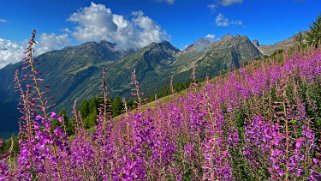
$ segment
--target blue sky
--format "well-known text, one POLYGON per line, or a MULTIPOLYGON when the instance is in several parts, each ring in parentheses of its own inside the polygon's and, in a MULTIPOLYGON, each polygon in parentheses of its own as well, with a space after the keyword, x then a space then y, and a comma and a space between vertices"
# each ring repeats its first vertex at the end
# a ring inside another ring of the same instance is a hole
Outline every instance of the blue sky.
POLYGON ((285 39, 302 30, 307 30, 312 21, 321 13, 321 1, 313 0, 94 0, 1 0, 0 4, 0 67, 18 60, 24 44, 32 29, 37 29, 39 45, 38 54, 54 49, 58 49, 67 45, 76 45, 88 41, 97 41, 103 39, 114 42, 125 48, 140 48, 154 41, 169 40, 172 44, 181 49, 202 37, 206 37, 217 39, 228 33, 246 35, 251 39, 257 39, 262 44, 271 44, 285 39))

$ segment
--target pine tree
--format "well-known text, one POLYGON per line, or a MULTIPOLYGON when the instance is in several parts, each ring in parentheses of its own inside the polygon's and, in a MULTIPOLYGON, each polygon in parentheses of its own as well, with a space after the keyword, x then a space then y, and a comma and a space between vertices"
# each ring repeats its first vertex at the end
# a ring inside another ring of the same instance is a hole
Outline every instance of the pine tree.
POLYGON ((88 128, 92 127, 92 126, 96 125, 97 111, 99 104, 99 100, 98 98, 95 98, 91 99, 88 103, 88 115, 85 117, 82 115, 84 119, 85 127, 88 128))
POLYGON ((121 114, 124 108, 123 107, 123 106, 121 98, 117 96, 118 97, 115 97, 112 103, 113 115, 114 117, 117 116, 121 114))
POLYGON ((295 41, 296 40, 298 46, 301 47, 303 46, 304 42, 304 36, 302 32, 298 33, 295 37, 295 41))
POLYGON ((58 114, 59 116, 63 116, 63 118, 66 129, 67 134, 69 134, 69 135, 73 133, 73 128, 72 121, 68 118, 66 109, 63 107, 62 107, 59 112, 58 114))
POLYGON ((87 100, 84 100, 81 104, 79 108, 79 110, 81 114, 82 118, 85 118, 90 114, 89 103, 87 100))
POLYGON ((310 31, 307 32, 307 37, 306 42, 307 40, 308 45, 313 46, 316 48, 318 48, 321 42, 321 14, 312 24, 311 26, 310 24, 310 31))

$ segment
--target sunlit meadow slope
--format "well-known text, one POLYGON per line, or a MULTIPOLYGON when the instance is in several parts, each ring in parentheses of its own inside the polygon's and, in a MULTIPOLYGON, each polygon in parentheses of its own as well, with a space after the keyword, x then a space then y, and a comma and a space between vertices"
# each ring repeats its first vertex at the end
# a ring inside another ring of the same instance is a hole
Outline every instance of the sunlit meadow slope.
MULTIPOLYGON (((203 88, 198 89, 196 83, 192 83, 188 93, 165 104, 157 103, 154 108, 136 112, 126 112, 116 121, 112 121, 109 114, 108 97, 108 85, 103 77, 101 89, 102 93, 102 100, 95 130, 91 133, 86 132, 81 119, 76 112, 74 116, 74 134, 71 140, 65 132, 64 120, 55 113, 48 113, 46 107, 46 100, 38 89, 37 84, 43 81, 32 69, 33 65, 31 54, 26 62, 32 73, 31 80, 34 84, 21 93, 24 97, 24 121, 21 127, 20 151, 17 157, 11 157, 10 153, 2 156, 0 167, 0 179, 7 180, 193 180, 321 180, 320 158, 321 98, 321 50, 310 50, 303 53, 298 52, 289 57, 285 54, 283 62, 270 61, 253 64, 235 71, 212 82, 207 82, 203 88), (38 95, 37 102, 40 112, 35 110, 28 100, 28 92, 33 92, 38 95), (33 116, 30 111, 38 114, 33 116), (54 127, 53 122, 59 123, 54 127)), ((140 96, 137 85, 134 78, 134 95, 140 96)), ((32 41, 28 51, 32 51, 32 41)))

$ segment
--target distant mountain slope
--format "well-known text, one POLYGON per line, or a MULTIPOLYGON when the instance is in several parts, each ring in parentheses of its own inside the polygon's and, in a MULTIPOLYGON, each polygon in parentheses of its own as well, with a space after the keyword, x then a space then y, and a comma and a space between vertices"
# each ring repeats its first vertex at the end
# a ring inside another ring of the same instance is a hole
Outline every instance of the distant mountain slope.
POLYGON ((203 77, 207 74, 211 76, 216 75, 222 71, 226 71, 233 67, 238 68, 244 63, 261 57, 262 55, 260 52, 246 36, 235 35, 237 36, 226 35, 218 41, 208 44, 209 48, 204 49, 204 53, 199 53, 199 51, 195 51, 197 48, 193 51, 188 50, 183 52, 178 56, 178 60, 175 65, 179 73, 187 75, 190 71, 193 66, 196 66, 198 76, 203 77))
MULTIPOLYGON (((85 43, 79 46, 70 47, 46 53, 37 57, 38 61, 40 62, 39 71, 44 73, 44 77, 47 84, 51 85, 51 96, 56 98, 55 102, 58 107, 65 106, 70 113, 73 101, 77 99, 80 101, 91 97, 97 95, 101 76, 101 70, 104 65, 107 69, 107 82, 112 96, 130 96, 130 77, 132 70, 136 70, 138 80, 145 95, 151 95, 169 84, 170 77, 174 75, 174 82, 185 82, 190 80, 192 67, 196 65, 197 77, 202 79, 207 74, 210 76, 218 75, 221 71, 226 71, 233 67, 238 67, 244 63, 263 56, 247 37, 238 35, 236 36, 227 35, 220 40, 215 42, 210 42, 205 40, 201 40, 193 44, 183 51, 179 50, 166 41, 158 43, 154 43, 138 51, 117 49, 116 45, 105 41, 85 43)), ((4 82, 0 87, 0 106, 6 107, 6 105, 16 105, 19 95, 13 91, 13 75, 15 70, 21 68, 21 62, 13 65, 9 65, 0 70, 0 82, 4 82)), ((16 124, 16 118, 9 115, 6 118, 0 117, 0 124, 16 124)))
MULTIPOLYGON (((56 98, 55 102, 59 105, 72 93, 74 89, 80 85, 84 80, 91 76, 93 70, 100 71, 100 63, 101 64, 106 64, 120 59, 135 52, 132 50, 119 50, 114 44, 104 41, 98 42, 90 42, 74 47, 67 47, 61 50, 52 51, 36 57, 41 64, 36 66, 38 67, 40 72, 45 73, 46 84, 51 85, 51 96, 56 98), (99 68, 89 68, 93 65, 97 65, 99 68)), ((15 70, 20 69, 21 71, 22 63, 20 62, 15 64, 6 66, 0 70, 0 107, 1 111, 0 122, 1 125, 0 130, 0 136, 6 131, 17 130, 17 118, 19 117, 19 113, 16 107, 19 99, 19 94, 15 91, 13 79, 15 70)))
MULTIPOLYGON (((175 59, 175 55, 179 50, 174 47, 168 42, 165 41, 160 43, 154 43, 140 50, 135 53, 117 61, 113 63, 109 64, 104 64, 107 69, 107 83, 112 95, 113 96, 118 95, 125 96, 129 96, 130 86, 130 79, 131 73, 135 68, 138 80, 145 91, 154 91, 154 87, 153 83, 159 84, 159 82, 155 82, 155 80, 162 79, 162 70, 171 64, 175 59)), ((96 65, 92 65, 85 70, 91 73, 87 78, 83 80, 83 82, 76 87, 72 89, 73 93, 67 95, 71 97, 69 97, 63 101, 63 105, 68 105, 70 106, 75 99, 80 99, 80 100, 97 95, 101 77, 101 68, 96 65)))
MULTIPOLYGON (((263 55, 272 55, 275 51, 280 50, 286 50, 290 49, 290 48, 295 46, 296 42, 295 36, 296 37, 297 35, 297 34, 287 39, 271 45, 260 45, 260 44, 258 40, 254 40, 253 43, 260 51, 263 55)), ((301 32, 304 34, 305 34, 305 32, 301 32)))

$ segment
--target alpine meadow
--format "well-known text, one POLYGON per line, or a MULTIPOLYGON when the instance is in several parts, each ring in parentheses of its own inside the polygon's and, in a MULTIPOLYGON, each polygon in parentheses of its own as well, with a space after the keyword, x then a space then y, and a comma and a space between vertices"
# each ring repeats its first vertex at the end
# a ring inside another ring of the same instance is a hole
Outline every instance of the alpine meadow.
POLYGON ((49 180, 70 181, 146 181, 199 181, 262 181, 266 180, 287 181, 321 181, 321 3, 310 0, 302 1, 295 0, 260 2, 252 0, 206 0, 202 2, 194 0, 149 0, 71 1, 3 0, 0 11, 0 181, 45 181, 49 180))

